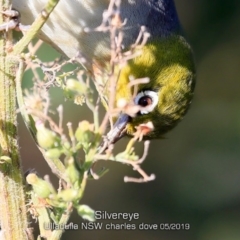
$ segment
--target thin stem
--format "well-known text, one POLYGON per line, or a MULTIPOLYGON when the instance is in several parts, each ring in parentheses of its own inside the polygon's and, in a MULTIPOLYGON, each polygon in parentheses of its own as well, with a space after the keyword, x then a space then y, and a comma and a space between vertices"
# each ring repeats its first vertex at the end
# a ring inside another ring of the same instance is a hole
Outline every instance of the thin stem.
MULTIPOLYGON (((66 226, 70 217, 72 210, 73 210, 72 203, 69 203, 68 209, 67 209, 65 213, 63 213, 58 224, 61 226, 66 226)), ((63 229, 58 229, 53 231, 50 238, 48 239, 51 240, 56 240, 60 239, 64 231, 64 227, 63 229)))
MULTIPOLYGON (((28 234, 30 234, 28 229, 27 214, 25 202, 24 186, 21 168, 20 157, 17 139, 17 123, 16 104, 15 73, 18 62, 16 57, 6 55, 9 45, 12 40, 12 35, 11 31, 0 33, 0 90, 0 145, 1 149, 0 174, 0 220, 4 240, 29 239, 28 234)), ((0 0, 0 11, 4 7, 9 9, 10 1, 0 0)), ((5 21, 1 13, 0 18, 0 24, 5 21)))

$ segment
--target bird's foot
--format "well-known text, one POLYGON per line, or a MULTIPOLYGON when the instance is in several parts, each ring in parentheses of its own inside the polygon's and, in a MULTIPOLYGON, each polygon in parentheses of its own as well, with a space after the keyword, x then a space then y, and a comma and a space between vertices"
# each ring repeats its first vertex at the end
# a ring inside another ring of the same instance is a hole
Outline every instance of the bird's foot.
POLYGON ((24 32, 28 31, 30 27, 30 25, 25 25, 21 24, 20 19, 20 13, 18 11, 11 9, 10 10, 2 11, 1 13, 6 16, 9 17, 10 20, 7 22, 0 25, 0 31, 8 31, 9 29, 11 30, 13 29, 24 32))

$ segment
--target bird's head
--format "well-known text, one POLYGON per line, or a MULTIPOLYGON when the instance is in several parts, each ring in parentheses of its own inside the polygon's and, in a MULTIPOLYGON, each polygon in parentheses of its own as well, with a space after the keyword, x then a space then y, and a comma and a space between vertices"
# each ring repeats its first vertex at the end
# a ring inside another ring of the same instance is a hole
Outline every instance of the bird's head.
POLYGON ((121 113, 115 123, 114 127, 107 135, 109 142, 117 142, 122 136, 127 135, 133 136, 137 130, 139 126, 152 122, 152 128, 144 134, 143 138, 148 139, 154 139, 163 137, 163 134, 172 129, 183 117, 187 111, 192 100, 195 81, 195 74, 194 63, 191 49, 183 37, 177 35, 173 35, 165 38, 157 39, 148 43, 143 47, 139 56, 133 59, 121 70, 117 84, 116 97, 116 101, 123 98, 128 101, 133 100, 134 104, 141 107, 138 113, 133 118, 125 113, 121 113), (133 97, 132 88, 129 87, 129 80, 133 76, 135 79, 147 77, 151 80, 148 83, 139 85, 137 94, 133 97))

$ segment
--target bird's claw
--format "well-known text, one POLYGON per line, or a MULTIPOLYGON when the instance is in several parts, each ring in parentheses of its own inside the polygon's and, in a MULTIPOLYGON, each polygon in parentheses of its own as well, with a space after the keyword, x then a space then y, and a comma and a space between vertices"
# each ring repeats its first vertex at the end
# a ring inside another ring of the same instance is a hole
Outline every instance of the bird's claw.
POLYGON ((13 29, 24 32, 29 30, 30 26, 31 25, 24 25, 20 23, 20 13, 18 11, 11 9, 9 10, 7 10, 0 12, 4 15, 10 18, 11 19, 7 22, 0 25, 0 31, 8 31, 10 28, 11 30, 13 29))
POLYGON ((17 27, 18 23, 14 20, 10 20, 9 22, 1 24, 0 27, 0 31, 8 31, 10 29, 15 29, 17 27))

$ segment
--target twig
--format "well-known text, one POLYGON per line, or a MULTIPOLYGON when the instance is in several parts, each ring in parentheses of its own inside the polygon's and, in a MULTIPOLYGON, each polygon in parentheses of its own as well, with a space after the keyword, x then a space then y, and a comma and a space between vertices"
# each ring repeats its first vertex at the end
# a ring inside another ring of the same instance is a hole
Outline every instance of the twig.
MULTIPOLYGON (((107 154, 103 155, 101 154, 97 154, 95 157, 95 162, 99 160, 114 161, 133 166, 133 170, 137 171, 142 177, 143 178, 134 178, 125 176, 124 179, 125 182, 134 182, 138 183, 151 181, 155 179, 155 175, 154 174, 148 175, 146 173, 140 166, 142 163, 146 158, 147 157, 150 143, 150 141, 145 141, 144 144, 144 151, 142 156, 139 160, 135 161, 121 158, 119 159, 117 159, 111 155, 107 154)), ((94 171, 93 174, 95 174, 94 171)), ((97 178, 98 180, 98 175, 97 178)))

